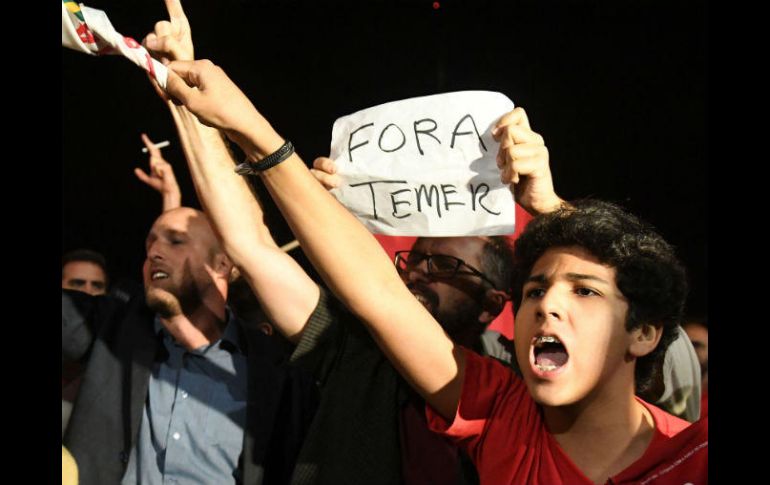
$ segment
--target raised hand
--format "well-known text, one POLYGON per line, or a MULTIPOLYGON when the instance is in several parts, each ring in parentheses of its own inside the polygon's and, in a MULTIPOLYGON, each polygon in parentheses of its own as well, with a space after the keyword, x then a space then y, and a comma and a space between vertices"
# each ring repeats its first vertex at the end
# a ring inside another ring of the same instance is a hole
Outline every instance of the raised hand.
POLYGON ((194 60, 194 51, 189 22, 182 7, 180 0, 165 0, 169 17, 169 21, 160 21, 155 24, 154 31, 146 36, 142 43, 156 58, 166 62, 175 60, 190 61, 194 60))
POLYGON ((326 157, 319 157, 314 160, 313 167, 309 170, 317 180, 328 190, 339 187, 341 183, 339 175, 336 174, 336 166, 334 160, 326 157))
POLYGON ((160 149, 156 147, 146 134, 142 134, 141 137, 149 153, 149 174, 139 168, 135 168, 134 172, 137 178, 161 194, 163 201, 163 210, 164 212, 181 206, 181 193, 172 167, 162 156, 160 149))
POLYGON ((516 200, 525 210, 534 215, 552 211, 560 207, 565 202, 555 194, 549 163, 549 155, 542 136, 532 130, 524 109, 518 107, 502 117, 492 131, 493 136, 500 144, 497 160, 497 165, 501 172, 501 182, 510 184, 516 200))

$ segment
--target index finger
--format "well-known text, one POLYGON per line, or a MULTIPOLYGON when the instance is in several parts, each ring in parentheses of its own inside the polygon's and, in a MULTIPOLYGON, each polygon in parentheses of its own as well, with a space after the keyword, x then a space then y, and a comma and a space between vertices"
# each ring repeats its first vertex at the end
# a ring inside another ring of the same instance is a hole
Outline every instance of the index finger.
POLYGON ((160 155, 160 151, 155 145, 149 138, 146 134, 142 133, 141 137, 151 157, 156 157, 160 155))
POLYGON ((180 18, 186 20, 186 16, 182 7, 180 0, 165 0, 166 7, 169 15, 170 19, 180 18))
POLYGON ((510 112, 502 116, 495 127, 501 127, 512 124, 522 126, 528 129, 531 129, 529 121, 526 113, 524 109, 520 107, 516 107, 510 112))

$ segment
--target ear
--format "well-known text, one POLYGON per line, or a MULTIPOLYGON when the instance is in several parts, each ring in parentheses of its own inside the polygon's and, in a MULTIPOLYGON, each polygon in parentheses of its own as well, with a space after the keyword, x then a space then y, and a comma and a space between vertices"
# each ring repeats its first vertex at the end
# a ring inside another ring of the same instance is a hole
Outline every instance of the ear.
POLYGON ((215 272, 229 282, 231 277, 231 273, 233 268, 233 264, 224 252, 215 254, 213 261, 213 268, 215 272))
POLYGON ((479 317, 479 322, 486 325, 493 321, 502 311, 506 302, 510 300, 510 294, 504 291, 490 288, 485 291, 484 300, 482 304, 483 310, 479 317))
POLYGON ((663 326, 659 324, 657 325, 648 323, 644 323, 630 332, 631 340, 628 352, 635 357, 642 357, 653 351, 657 346, 661 338, 663 331, 663 326))
POLYGON ((229 283, 233 283, 241 277, 241 275, 240 271, 237 267, 233 265, 231 268, 230 273, 228 280, 229 283))

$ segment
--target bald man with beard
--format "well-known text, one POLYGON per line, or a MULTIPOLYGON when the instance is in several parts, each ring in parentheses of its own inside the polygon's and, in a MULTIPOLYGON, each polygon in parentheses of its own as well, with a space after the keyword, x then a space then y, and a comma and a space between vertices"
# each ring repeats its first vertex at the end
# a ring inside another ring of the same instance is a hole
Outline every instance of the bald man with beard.
POLYGON ((218 242, 204 213, 187 207, 166 211, 155 221, 146 239, 146 258, 143 266, 144 298, 135 298, 126 303, 106 296, 96 296, 62 289, 62 361, 80 360, 86 363, 85 376, 64 441, 79 466, 80 483, 160 483, 172 479, 205 483, 270 483, 285 482, 317 400, 311 380, 305 373, 283 367, 284 355, 274 340, 255 329, 245 328, 226 307, 228 280, 233 265, 218 242))

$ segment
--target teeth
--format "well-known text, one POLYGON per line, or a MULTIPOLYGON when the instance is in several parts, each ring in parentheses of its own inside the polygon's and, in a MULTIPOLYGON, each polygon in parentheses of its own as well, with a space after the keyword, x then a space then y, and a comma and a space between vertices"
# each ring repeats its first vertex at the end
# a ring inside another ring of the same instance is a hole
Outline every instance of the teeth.
POLYGON ((549 343, 561 343, 559 339, 553 336, 541 336, 536 339, 535 343, 535 347, 538 348, 543 346, 544 344, 549 343))
POLYGON ((157 271, 157 272, 152 273, 151 278, 153 281, 156 280, 161 279, 168 278, 169 275, 166 273, 161 271, 157 271))
POLYGON ((536 364, 536 367, 541 371, 546 372, 555 370, 557 367, 556 365, 548 364, 536 364))

